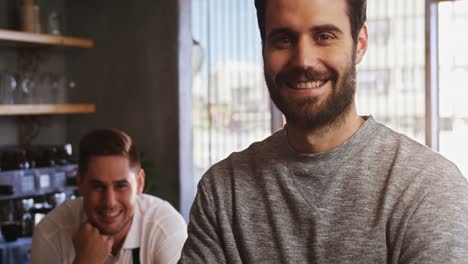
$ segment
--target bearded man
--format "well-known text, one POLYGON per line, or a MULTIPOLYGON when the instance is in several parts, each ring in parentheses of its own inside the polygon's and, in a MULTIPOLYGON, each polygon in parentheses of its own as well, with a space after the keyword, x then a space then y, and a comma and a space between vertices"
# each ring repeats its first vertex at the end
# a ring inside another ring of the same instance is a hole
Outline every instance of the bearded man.
POLYGON ((242 152, 234 153, 208 170, 199 183, 197 195, 191 210, 187 239, 179 263, 435 263, 468 263, 468 184, 456 166, 428 148, 376 122, 372 116, 358 116, 355 104, 356 78, 356 64, 360 63, 367 49, 366 0, 256 0, 257 16, 261 35, 265 77, 272 100, 285 116, 287 123, 285 127, 264 140, 253 144, 242 152))

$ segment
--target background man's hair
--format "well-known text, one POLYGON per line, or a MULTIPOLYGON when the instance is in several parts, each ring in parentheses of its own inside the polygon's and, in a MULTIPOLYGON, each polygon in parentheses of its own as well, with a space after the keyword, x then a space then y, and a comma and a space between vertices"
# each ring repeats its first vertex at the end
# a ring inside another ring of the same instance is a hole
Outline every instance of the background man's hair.
POLYGON ((124 132, 117 129, 97 129, 99 130, 94 130, 84 136, 81 140, 79 146, 79 173, 83 176, 86 172, 91 158, 102 156, 111 156, 115 155, 124 157, 128 159, 130 168, 135 169, 140 169, 141 166, 139 153, 132 139, 124 132))
MULTIPOLYGON (((354 43, 356 44, 358 39, 359 33, 363 26, 366 21, 366 14, 367 0, 345 0, 347 3, 347 14, 350 21, 351 27, 351 32, 354 43)), ((257 19, 262 41, 264 46, 265 40, 265 15, 266 5, 268 0, 255 0, 255 5, 257 12, 257 19)))

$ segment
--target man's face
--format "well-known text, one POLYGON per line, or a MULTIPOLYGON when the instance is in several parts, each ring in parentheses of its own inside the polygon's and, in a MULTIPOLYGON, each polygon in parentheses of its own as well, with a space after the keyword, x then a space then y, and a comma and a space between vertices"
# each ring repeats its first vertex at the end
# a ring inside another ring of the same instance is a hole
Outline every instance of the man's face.
POLYGON ((342 114, 351 109, 354 102, 355 85, 355 65, 361 61, 367 47, 367 30, 366 26, 361 30, 356 47, 352 39, 350 22, 347 13, 347 4, 345 0, 268 0, 265 15, 265 39, 263 50, 265 77, 269 91, 273 101, 285 116, 288 122, 306 128, 318 128, 335 123, 342 114))
POLYGON ((128 232, 130 228, 137 196, 142 193, 144 182, 144 172, 141 170, 137 172, 129 166, 128 158, 115 155, 111 156, 99 156, 91 158, 85 175, 78 175, 78 184, 80 193, 83 197, 83 206, 90 223, 97 228, 104 234, 113 236, 117 235, 121 236, 125 236, 128 232))

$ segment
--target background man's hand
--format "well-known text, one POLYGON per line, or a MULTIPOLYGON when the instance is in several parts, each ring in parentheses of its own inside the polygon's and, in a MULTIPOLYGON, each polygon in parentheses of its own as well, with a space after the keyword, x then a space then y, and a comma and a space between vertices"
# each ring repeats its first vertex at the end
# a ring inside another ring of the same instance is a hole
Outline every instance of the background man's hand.
POLYGON ((98 229, 93 226, 89 223, 84 223, 80 228, 73 238, 73 242, 75 251, 75 257, 74 264, 83 263, 104 263, 111 254, 112 247, 113 243, 113 239, 101 234, 98 229))

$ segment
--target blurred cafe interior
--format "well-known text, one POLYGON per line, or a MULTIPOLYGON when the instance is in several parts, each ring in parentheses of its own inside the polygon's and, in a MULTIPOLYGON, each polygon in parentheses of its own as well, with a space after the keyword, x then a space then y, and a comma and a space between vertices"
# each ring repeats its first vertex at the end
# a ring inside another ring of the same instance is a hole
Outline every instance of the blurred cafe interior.
MULTIPOLYGON (((82 136, 91 129, 107 127, 120 128, 134 138, 142 153, 146 179, 145 191, 167 200, 182 213, 186 220, 200 178, 211 165, 235 151, 242 150, 255 141, 263 139, 284 125, 282 116, 270 101, 264 78, 260 39, 253 0, 146 0, 140 1, 0 0, 0 263, 27 263, 34 226, 53 208, 63 202, 79 196, 75 182, 77 167, 77 144, 82 136)), ((372 114, 377 120, 440 152, 455 163, 464 175, 468 175, 468 86, 468 52, 463 48, 468 46, 468 0, 445 1, 439 0, 368 0, 369 48, 363 62, 358 66, 357 95, 358 112, 362 115, 372 114)))

